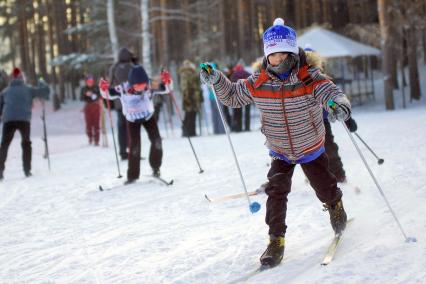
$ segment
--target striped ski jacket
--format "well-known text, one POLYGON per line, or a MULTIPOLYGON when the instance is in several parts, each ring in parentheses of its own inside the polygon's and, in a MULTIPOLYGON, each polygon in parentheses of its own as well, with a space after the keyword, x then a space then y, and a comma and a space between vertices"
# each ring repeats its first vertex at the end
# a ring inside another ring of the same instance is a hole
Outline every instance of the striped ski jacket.
MULTIPOLYGON (((263 68, 246 79, 241 79, 234 83, 230 82, 225 75, 219 72, 219 79, 213 86, 219 100, 224 104, 233 108, 238 108, 253 102, 261 112, 261 131, 266 137, 266 145, 268 149, 284 157, 292 163, 298 163, 304 157, 311 155, 322 148, 324 144, 325 132, 323 121, 323 109, 330 111, 327 102, 331 99, 342 106, 343 110, 350 116, 351 108, 349 101, 339 88, 315 67, 306 65, 306 58, 301 58, 299 66, 284 82, 266 70, 266 61, 264 61, 263 68)), ((302 52, 301 57, 306 55, 302 52)))

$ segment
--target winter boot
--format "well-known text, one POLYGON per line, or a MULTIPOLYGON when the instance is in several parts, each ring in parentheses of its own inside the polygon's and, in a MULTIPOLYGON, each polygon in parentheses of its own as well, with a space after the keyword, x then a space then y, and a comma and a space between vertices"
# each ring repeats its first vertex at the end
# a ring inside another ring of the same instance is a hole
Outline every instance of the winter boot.
POLYGON ((337 182, 340 183, 346 184, 347 183, 347 179, 346 176, 342 175, 344 176, 336 176, 337 182))
POLYGON ((127 179, 124 183, 124 185, 129 185, 135 183, 137 179, 127 179))
POLYGON ((328 211, 330 215, 330 221, 335 234, 341 234, 344 229, 345 229, 347 220, 347 216, 343 206, 342 200, 340 200, 334 205, 332 205, 324 204, 324 211, 328 211))
POLYGON ((24 171, 25 176, 27 177, 31 177, 32 175, 33 174, 29 171, 24 171))
POLYGON ((285 240, 284 236, 277 236, 271 235, 269 244, 266 250, 262 255, 260 259, 261 264, 273 267, 279 264, 283 258, 285 245, 285 240))
POLYGON ((156 177, 160 177, 161 173, 160 174, 160 169, 158 168, 153 168, 153 176, 156 177))
POLYGON ((0 180, 1 182, 4 178, 3 173, 3 171, 0 171, 0 180))

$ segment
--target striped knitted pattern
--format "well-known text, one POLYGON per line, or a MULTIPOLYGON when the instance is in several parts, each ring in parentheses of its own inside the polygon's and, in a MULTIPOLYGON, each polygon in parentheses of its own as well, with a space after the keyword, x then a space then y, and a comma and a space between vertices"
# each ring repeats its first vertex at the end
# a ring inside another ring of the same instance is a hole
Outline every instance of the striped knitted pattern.
POLYGON ((315 67, 310 67, 308 71, 314 81, 321 81, 313 88, 311 92, 307 92, 308 88, 303 89, 303 84, 299 79, 296 72, 292 73, 288 79, 284 82, 269 73, 262 84, 256 84, 261 72, 256 72, 248 78, 232 83, 221 72, 218 82, 213 86, 220 101, 229 107, 238 108, 254 102, 261 114, 261 131, 267 138, 266 146, 271 150, 285 156, 291 160, 298 160, 306 154, 316 151, 324 144, 325 131, 323 120, 322 108, 330 111, 327 102, 331 99, 343 106, 349 117, 350 111, 350 103, 340 89, 329 80, 315 67), (306 91, 301 95, 293 96, 296 89, 306 91))

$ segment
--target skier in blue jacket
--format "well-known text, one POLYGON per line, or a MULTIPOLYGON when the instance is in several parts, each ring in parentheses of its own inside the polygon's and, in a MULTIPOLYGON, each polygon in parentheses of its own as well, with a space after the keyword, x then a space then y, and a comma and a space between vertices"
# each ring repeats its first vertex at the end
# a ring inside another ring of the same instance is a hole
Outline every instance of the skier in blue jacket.
POLYGON ((26 177, 31 176, 31 160, 32 152, 30 136, 30 125, 33 99, 37 97, 43 99, 48 99, 50 90, 48 86, 43 80, 39 80, 37 88, 25 84, 24 77, 20 69, 15 67, 12 74, 12 79, 8 87, 0 93, 0 117, 3 123, 2 137, 0 147, 0 180, 2 180, 5 167, 5 163, 9 146, 13 138, 15 131, 18 130, 21 134, 22 141, 21 143, 23 154, 23 169, 26 177))

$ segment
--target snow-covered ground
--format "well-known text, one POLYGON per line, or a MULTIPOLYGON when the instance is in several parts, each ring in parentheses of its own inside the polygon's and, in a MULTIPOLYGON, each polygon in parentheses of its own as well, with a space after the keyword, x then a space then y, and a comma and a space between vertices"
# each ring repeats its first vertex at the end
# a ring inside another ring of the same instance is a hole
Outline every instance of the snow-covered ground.
MULTIPOLYGON (((16 137, 9 151, 4 180, 0 185, 0 283, 227 283, 240 279, 255 269, 268 242, 267 227, 264 222, 266 195, 252 197, 263 206, 258 213, 251 214, 245 198, 209 205, 203 194, 215 197, 244 191, 225 135, 196 137, 192 141, 205 173, 200 174, 187 139, 165 134, 162 173, 165 178, 174 178, 174 185, 166 187, 143 176, 137 184, 104 192, 98 191, 98 185, 109 186, 120 185, 125 180, 117 178, 117 169, 110 136, 110 148, 87 146, 80 104, 70 103, 57 113, 48 112, 48 124, 52 171, 47 171, 47 162, 43 158, 43 144, 40 138, 41 127, 38 107, 33 112, 33 177, 25 179, 21 167, 20 137, 16 137)), ((285 259, 280 266, 251 277, 248 283, 424 283, 426 262, 426 150, 426 100, 404 109, 384 112, 382 103, 355 108, 354 115, 359 127, 358 132, 385 162, 380 166, 363 145, 359 145, 407 234, 418 239, 418 243, 406 243, 384 201, 341 125, 335 124, 333 128, 350 184, 342 185, 346 210, 355 220, 348 228, 334 262, 325 268, 319 264, 332 237, 328 217, 298 168, 295 172, 292 191, 289 196, 285 259), (353 186, 358 186, 362 193, 356 194, 353 186)), ((266 180, 269 161, 262 134, 256 131, 231 135, 248 189, 253 190, 266 180)), ((143 156, 147 157, 149 143, 143 130, 143 156)), ((142 174, 151 174, 147 160, 141 160, 142 174)), ((120 161, 121 172, 125 175, 127 164, 120 161)))

